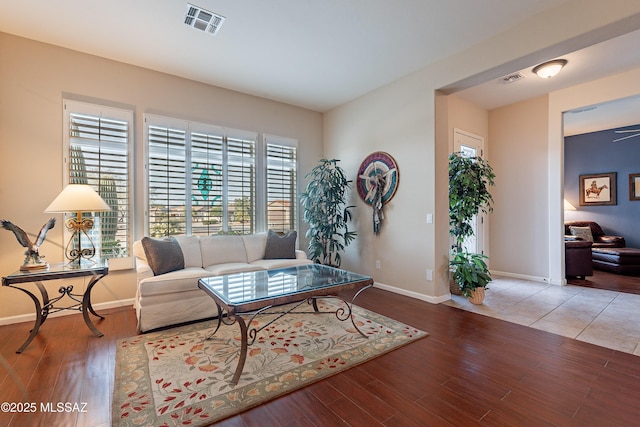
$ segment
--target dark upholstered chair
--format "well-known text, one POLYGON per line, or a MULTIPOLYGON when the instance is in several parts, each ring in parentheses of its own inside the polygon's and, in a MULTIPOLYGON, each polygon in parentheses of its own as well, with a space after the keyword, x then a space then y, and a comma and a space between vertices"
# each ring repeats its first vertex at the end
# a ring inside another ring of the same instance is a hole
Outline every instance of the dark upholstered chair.
POLYGON ((624 237, 620 236, 614 236, 606 235, 600 226, 596 222, 588 221, 569 221, 564 223, 565 229, 565 236, 568 236, 572 235, 570 227, 590 227, 593 238, 593 248, 618 248, 625 247, 626 243, 624 237))
POLYGON ((577 277, 583 279, 587 276, 593 276, 592 250, 591 252, 592 242, 580 240, 565 240, 565 275, 567 278, 572 277, 577 277))

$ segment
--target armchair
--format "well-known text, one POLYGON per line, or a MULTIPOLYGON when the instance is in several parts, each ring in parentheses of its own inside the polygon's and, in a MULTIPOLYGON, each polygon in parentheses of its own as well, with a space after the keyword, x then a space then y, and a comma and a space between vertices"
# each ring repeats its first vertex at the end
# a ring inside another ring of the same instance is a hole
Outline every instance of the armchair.
POLYGON ((591 253, 592 242, 580 240, 565 240, 565 275, 567 278, 574 277, 580 278, 584 280, 587 276, 592 276, 593 274, 592 251, 591 253))
POLYGON ((626 246, 626 242, 623 236, 619 236, 605 235, 605 234, 601 227, 596 222, 590 221, 569 221, 564 223, 565 229, 565 235, 570 236, 572 235, 570 227, 589 227, 593 238, 593 248, 621 248, 626 246))

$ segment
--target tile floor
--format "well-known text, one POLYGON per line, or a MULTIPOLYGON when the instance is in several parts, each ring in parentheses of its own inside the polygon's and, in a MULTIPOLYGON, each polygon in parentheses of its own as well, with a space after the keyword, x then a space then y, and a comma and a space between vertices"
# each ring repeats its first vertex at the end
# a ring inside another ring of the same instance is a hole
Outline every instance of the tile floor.
POLYGON ((445 304, 492 317, 542 330, 624 352, 640 356, 640 295, 590 288, 572 285, 560 286, 503 277, 494 277, 487 290, 484 303, 480 305, 472 305, 465 297, 453 295, 445 304))

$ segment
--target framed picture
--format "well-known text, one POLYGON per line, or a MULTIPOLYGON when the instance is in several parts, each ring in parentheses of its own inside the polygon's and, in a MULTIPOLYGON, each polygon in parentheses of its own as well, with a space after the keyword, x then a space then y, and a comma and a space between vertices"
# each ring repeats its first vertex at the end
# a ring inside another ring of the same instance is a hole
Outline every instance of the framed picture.
POLYGON ((617 195, 616 183, 617 175, 616 171, 611 173, 607 173, 588 175, 579 175, 580 201, 580 206, 617 205, 616 193, 617 195))
POLYGON ((629 174, 629 196, 630 200, 640 200, 640 173, 636 174, 629 174))

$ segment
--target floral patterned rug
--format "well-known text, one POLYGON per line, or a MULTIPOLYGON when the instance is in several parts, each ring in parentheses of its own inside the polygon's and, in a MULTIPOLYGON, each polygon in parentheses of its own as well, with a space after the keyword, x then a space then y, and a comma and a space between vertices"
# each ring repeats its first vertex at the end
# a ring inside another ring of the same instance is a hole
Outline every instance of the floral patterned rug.
MULTIPOLYGON (((381 355, 398 347, 429 334, 354 305, 353 310, 354 321, 368 339, 361 336, 355 329, 350 320, 340 322, 334 314, 291 313, 277 320, 258 333, 255 343, 249 346, 244 370, 237 385, 232 387, 229 382, 236 368, 240 345, 239 325, 222 325, 212 337, 216 322, 209 321, 168 330, 140 335, 120 341, 117 348, 112 420, 113 426, 148 426, 207 425, 243 411, 381 355)), ((336 311, 339 300, 319 300, 320 311, 336 311)), ((263 325, 276 316, 257 316, 251 326, 263 325)))

